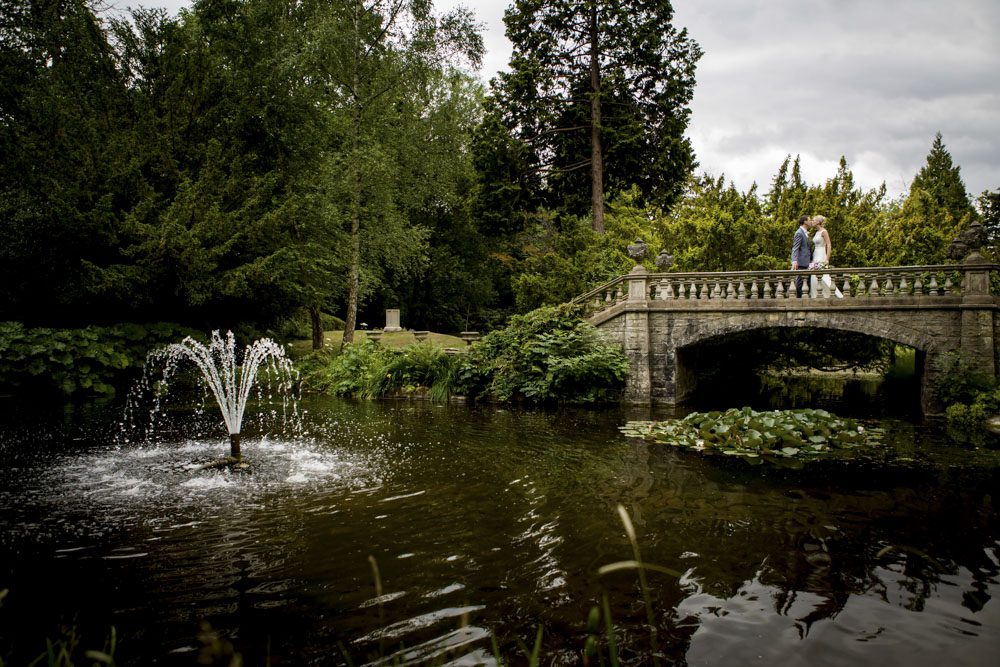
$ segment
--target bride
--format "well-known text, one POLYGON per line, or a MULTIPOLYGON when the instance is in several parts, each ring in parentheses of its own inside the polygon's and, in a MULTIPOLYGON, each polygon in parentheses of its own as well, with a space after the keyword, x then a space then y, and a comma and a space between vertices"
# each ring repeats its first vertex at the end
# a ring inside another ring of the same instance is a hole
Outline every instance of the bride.
MULTIPOLYGON (((829 263, 832 253, 832 246, 829 234, 825 227, 826 217, 817 214, 812 220, 817 230, 813 239, 814 244, 813 261, 809 268, 825 268, 829 263)), ((814 298, 819 296, 828 297, 834 294, 839 298, 843 297, 841 290, 836 287, 829 274, 823 274, 818 280, 816 275, 810 277, 810 296, 814 298)))

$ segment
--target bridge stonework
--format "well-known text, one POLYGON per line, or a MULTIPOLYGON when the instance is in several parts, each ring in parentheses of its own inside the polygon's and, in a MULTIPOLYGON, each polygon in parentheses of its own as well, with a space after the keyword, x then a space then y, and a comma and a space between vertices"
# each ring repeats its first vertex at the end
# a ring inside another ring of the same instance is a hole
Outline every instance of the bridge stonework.
POLYGON ((1000 333, 999 301, 990 292, 990 274, 998 268, 979 259, 962 265, 868 269, 843 269, 808 272, 749 272, 709 274, 649 274, 642 267, 578 299, 593 306, 591 320, 607 339, 620 343, 631 361, 625 397, 630 402, 679 403, 695 388, 698 368, 692 352, 698 344, 741 332, 778 328, 814 328, 861 333, 915 348, 921 377, 921 401, 925 414, 940 414, 939 382, 953 369, 997 378, 1000 333), (843 296, 796 298, 793 279, 803 273, 843 284, 843 296))

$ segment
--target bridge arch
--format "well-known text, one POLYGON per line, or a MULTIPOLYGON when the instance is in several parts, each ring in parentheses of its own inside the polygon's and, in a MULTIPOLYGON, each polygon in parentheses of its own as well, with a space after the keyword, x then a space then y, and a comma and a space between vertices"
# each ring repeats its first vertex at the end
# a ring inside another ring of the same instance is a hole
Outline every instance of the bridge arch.
MULTIPOLYGON (((923 332, 904 325, 896 326, 887 336, 883 323, 873 322, 873 318, 859 316, 840 318, 835 324, 824 317, 809 316, 775 321, 747 318, 723 330, 689 330, 675 340, 675 394, 678 401, 684 400, 699 390, 699 378, 704 367, 705 359, 701 348, 705 345, 723 343, 728 339, 741 334, 772 331, 776 329, 808 329, 861 334, 875 340, 882 340, 910 347, 916 351, 915 364, 918 380, 922 385, 928 352, 933 360, 940 353, 936 348, 936 342, 923 332)), ((662 358, 669 358, 669 354, 662 358)))
POLYGON ((834 319, 823 313, 807 312, 793 318, 746 317, 735 320, 720 328, 715 328, 709 323, 704 327, 699 327, 680 332, 673 342, 677 348, 685 348, 723 338, 732 334, 780 328, 811 328, 858 333, 908 346, 922 352, 935 353, 935 339, 925 331, 914 327, 910 323, 883 321, 864 313, 841 314, 834 319))

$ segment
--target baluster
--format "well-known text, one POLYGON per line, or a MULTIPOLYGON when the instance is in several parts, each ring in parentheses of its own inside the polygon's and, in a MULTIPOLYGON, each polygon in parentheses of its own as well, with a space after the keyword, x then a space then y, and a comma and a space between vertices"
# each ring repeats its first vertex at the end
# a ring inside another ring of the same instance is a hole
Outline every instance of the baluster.
POLYGON ((849 278, 846 274, 843 279, 843 284, 841 290, 842 294, 846 297, 852 296, 851 287, 851 283, 849 278))
POLYGON ((727 288, 727 299, 733 300, 734 299, 739 299, 736 286, 732 280, 729 280, 727 288))
POLYGON ((923 285, 922 280, 919 274, 915 277, 913 289, 914 291, 914 296, 919 297, 923 296, 923 285))
POLYGON ((771 281, 766 277, 762 277, 762 299, 773 299, 772 285, 771 281))
POLYGON ((929 287, 930 295, 935 296, 939 294, 939 286, 937 282, 937 275, 932 273, 929 287))
POLYGON ((753 299, 758 299, 758 290, 756 278, 751 278, 750 285, 748 291, 748 298, 753 299))
POLYGON ((876 276, 872 276, 871 282, 869 287, 868 296, 879 296, 879 285, 876 276))
POLYGON ((900 276, 899 291, 899 295, 902 297, 909 296, 910 292, 909 290, 910 286, 907 282, 906 276, 905 274, 900 276))
POLYGON ((742 279, 737 281, 736 292, 736 300, 744 300, 746 297, 745 286, 742 279))
POLYGON ((954 291, 954 287, 953 282, 949 274, 946 278, 944 288, 945 294, 950 294, 954 291))
POLYGON ((674 292, 672 283, 666 279, 662 279, 660 283, 660 298, 663 299, 674 300, 674 292))
POLYGON ((884 287, 884 292, 886 296, 895 296, 894 290, 894 286, 891 275, 887 277, 884 287))

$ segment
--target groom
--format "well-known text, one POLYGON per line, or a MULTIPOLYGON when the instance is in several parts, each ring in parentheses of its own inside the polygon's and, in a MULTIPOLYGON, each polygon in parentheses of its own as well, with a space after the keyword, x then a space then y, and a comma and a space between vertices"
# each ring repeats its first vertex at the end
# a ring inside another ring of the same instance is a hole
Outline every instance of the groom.
MULTIPOLYGON (((802 215, 798 220, 799 226, 794 236, 791 253, 791 270, 807 270, 812 259, 812 252, 809 239, 809 231, 814 225, 810 217, 806 215, 802 215)), ((803 277, 795 278, 796 296, 802 298, 803 277)))

